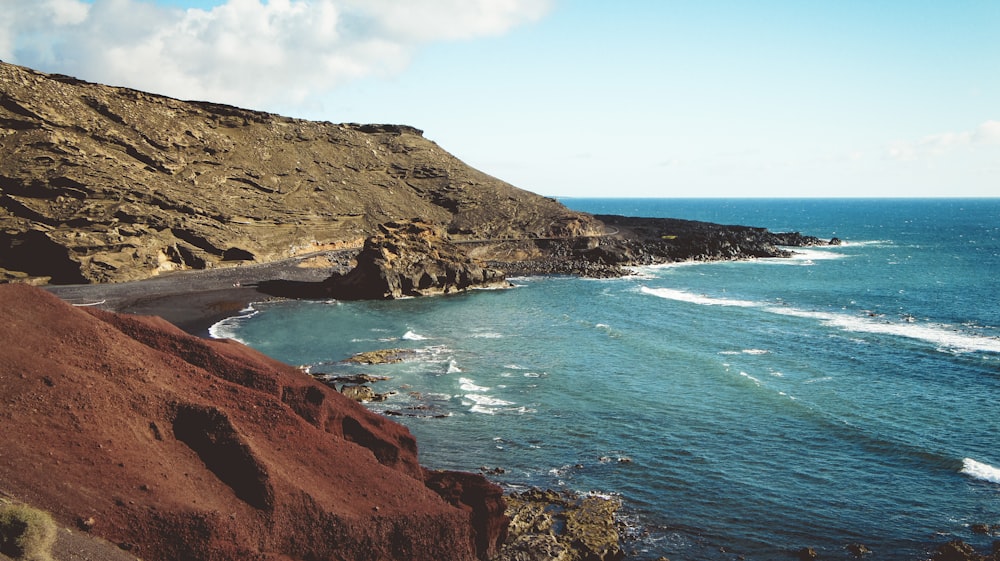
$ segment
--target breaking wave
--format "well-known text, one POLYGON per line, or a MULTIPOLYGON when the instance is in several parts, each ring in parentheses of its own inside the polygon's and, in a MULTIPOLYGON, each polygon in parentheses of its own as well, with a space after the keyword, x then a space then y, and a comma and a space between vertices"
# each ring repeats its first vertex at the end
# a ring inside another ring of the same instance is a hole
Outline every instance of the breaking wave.
POLYGON ((974 334, 960 331, 952 326, 934 323, 917 323, 908 318, 903 321, 889 321, 882 317, 869 314, 863 315, 807 310, 764 302, 724 298, 695 294, 681 290, 666 288, 651 288, 642 286, 640 292, 656 297, 699 305, 727 307, 754 308, 773 314, 817 320, 821 325, 832 327, 851 332, 889 335, 930 342, 944 349, 972 352, 978 351, 1000 353, 1000 338, 974 334))
POLYGON ((993 483, 1000 484, 1000 468, 995 467, 985 463, 979 462, 970 458, 964 458, 961 472, 975 479, 993 483))

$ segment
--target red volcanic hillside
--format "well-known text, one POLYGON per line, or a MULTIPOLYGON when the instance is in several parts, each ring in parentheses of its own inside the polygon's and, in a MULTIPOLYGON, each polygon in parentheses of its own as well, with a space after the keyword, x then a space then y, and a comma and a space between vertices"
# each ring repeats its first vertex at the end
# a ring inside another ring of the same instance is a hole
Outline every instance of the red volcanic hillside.
POLYGON ((159 318, 137 317, 73 307, 39 289, 21 285, 0 286, 0 492, 51 512, 65 526, 92 520, 91 532, 130 549, 145 560, 217 560, 352 559, 464 560, 491 555, 506 529, 500 490, 477 475, 425 471, 418 463, 416 443, 407 429, 369 411, 296 370, 234 342, 205 340, 187 335, 159 318))

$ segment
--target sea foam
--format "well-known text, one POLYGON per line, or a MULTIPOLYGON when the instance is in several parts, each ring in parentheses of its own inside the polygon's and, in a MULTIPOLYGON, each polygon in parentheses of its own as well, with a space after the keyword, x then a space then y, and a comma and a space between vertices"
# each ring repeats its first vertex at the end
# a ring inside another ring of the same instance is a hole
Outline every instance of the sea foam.
POLYGON ((808 249, 796 247, 791 249, 792 255, 788 257, 760 258, 758 261, 762 263, 794 265, 813 265, 815 261, 839 259, 849 256, 846 254, 837 252, 826 249, 808 249))
POLYGON ((695 294, 681 290, 666 288, 651 288, 643 286, 639 289, 642 293, 666 299, 700 305, 727 307, 754 308, 775 314, 817 320, 820 324, 851 332, 889 335, 924 341, 935 344, 940 348, 957 351, 972 352, 978 351, 1000 353, 1000 338, 981 335, 960 331, 951 326, 934 323, 915 323, 909 320, 897 322, 889 321, 882 317, 809 310, 763 302, 724 298, 695 294))
POLYGON ((236 335, 239 331, 242 323, 248 319, 256 316, 259 312, 251 304, 239 311, 239 315, 226 318, 214 324, 208 328, 208 333, 211 338, 216 339, 231 339, 244 344, 248 344, 236 335))
POLYGON ((474 380, 467 378, 461 377, 463 378, 459 378, 460 389, 467 392, 484 392, 489 390, 489 387, 480 386, 475 384, 474 380))
POLYGON ((1000 484, 1000 469, 984 463, 966 457, 963 461, 962 473, 974 478, 992 483, 1000 484))

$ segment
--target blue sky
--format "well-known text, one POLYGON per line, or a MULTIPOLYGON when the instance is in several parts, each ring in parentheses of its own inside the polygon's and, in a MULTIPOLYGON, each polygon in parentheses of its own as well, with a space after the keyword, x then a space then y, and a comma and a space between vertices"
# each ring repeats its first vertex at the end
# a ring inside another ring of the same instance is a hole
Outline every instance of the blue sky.
POLYGON ((165 0, 0 0, 14 9, 0 11, 0 59, 43 70, 190 99, 205 99, 321 121, 408 123, 473 166, 523 188, 553 196, 722 197, 843 196, 1000 196, 1000 2, 993 0, 813 0, 626 0, 614 3, 594 0, 165 0))

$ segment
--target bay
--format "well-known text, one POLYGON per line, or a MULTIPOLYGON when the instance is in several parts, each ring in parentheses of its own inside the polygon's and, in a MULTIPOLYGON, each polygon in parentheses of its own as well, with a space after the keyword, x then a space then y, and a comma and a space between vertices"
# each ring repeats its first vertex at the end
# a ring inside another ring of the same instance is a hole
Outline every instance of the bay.
POLYGON ((971 533, 970 524, 1000 524, 1000 282, 1000 199, 843 200, 564 199, 566 206, 587 212, 669 217, 758 226, 844 240, 843 246, 802 249, 794 258, 646 267, 622 279, 597 280, 562 277, 517 278, 513 289, 434 298, 379 302, 298 301, 261 304, 212 328, 215 335, 237 338, 275 358, 319 372, 371 373, 393 377, 375 388, 397 393, 372 407, 406 424, 419 440, 422 463, 432 468, 504 470, 489 477, 512 489, 537 486, 619 495, 631 530, 631 559, 780 559, 807 545, 826 558, 850 558, 846 544, 865 543, 878 559, 920 559, 937 544, 959 537, 985 550, 993 538, 971 533), (397 365, 347 367, 339 361, 357 352, 392 347, 414 349, 412 358, 397 365))

